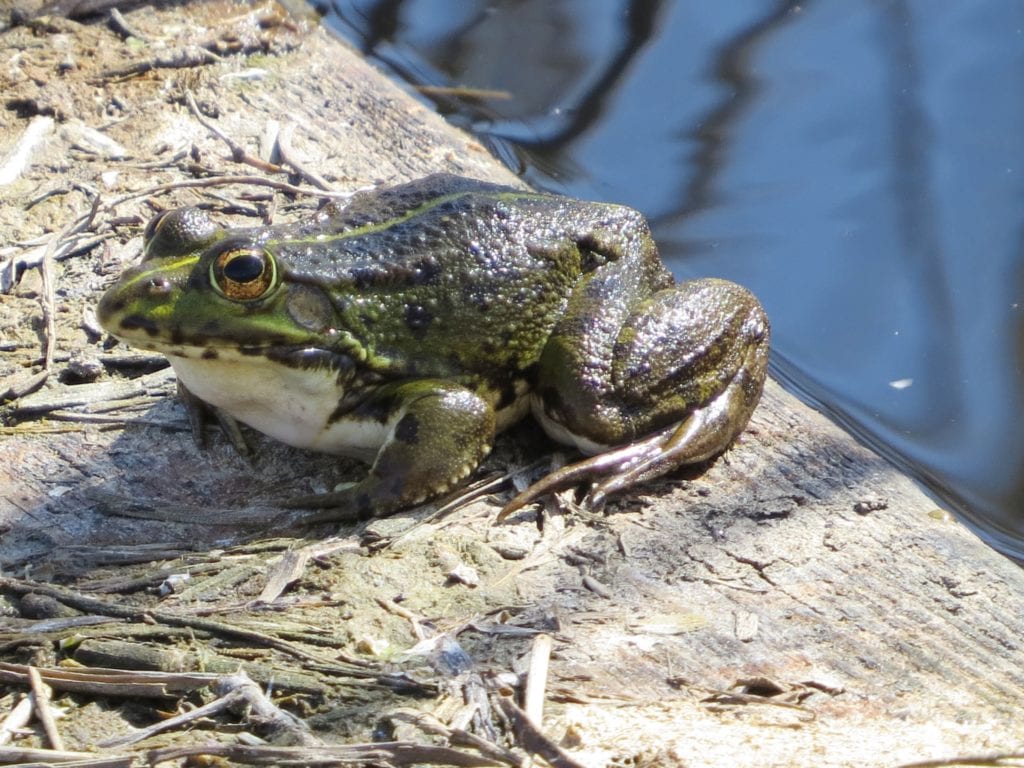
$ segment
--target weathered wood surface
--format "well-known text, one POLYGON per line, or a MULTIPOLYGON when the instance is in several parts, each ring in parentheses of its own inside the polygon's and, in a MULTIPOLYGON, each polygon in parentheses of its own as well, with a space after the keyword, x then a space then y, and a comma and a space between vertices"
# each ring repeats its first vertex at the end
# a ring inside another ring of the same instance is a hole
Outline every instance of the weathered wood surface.
MULTIPOLYGON (((705 472, 667 479, 618 501, 602 519, 550 509, 540 530, 532 512, 492 526, 499 505, 485 498, 437 521, 421 509, 369 526, 390 544, 371 555, 348 530, 311 565, 300 556, 285 596, 327 595, 344 609, 298 606, 289 613, 307 634, 329 633, 346 652, 372 657, 381 641, 393 652, 417 645, 410 614, 441 630, 464 629, 458 638, 479 668, 520 671, 531 641, 512 632, 509 624, 555 635, 543 728, 585 765, 885 765, 1013 751, 1024 742, 1024 573, 988 548, 881 459, 773 384, 740 443, 705 472), (447 578, 458 563, 474 568, 476 587, 447 578), (748 695, 724 695, 744 680, 748 695)), ((40 368, 47 331, 40 263, 50 234, 60 233, 100 200, 84 232, 104 239, 81 252, 58 251, 52 265, 55 370, 40 390, 8 403, 0 446, 0 562, 5 572, 118 593, 163 578, 158 561, 186 553, 201 590, 163 600, 165 610, 229 607, 238 621, 252 617, 238 601, 258 597, 281 560, 281 549, 253 549, 211 583, 201 574, 233 542, 252 537, 283 498, 342 478, 335 461, 260 442, 260 456, 249 466, 215 436, 205 453, 193 447, 166 372, 149 373, 126 392, 125 369, 97 336, 89 308, 123 265, 137 256, 140 227, 157 206, 210 202, 224 214, 296 217, 290 193, 254 186, 185 188, 121 199, 130 192, 216 173, 249 174, 308 187, 299 174, 271 173, 231 162, 228 146, 187 107, 190 93, 207 122, 256 157, 269 123, 295 123, 292 152, 339 191, 443 170, 514 182, 476 143, 452 129, 323 32, 281 20, 272 9, 203 4, 125 14, 145 43, 134 42, 104 23, 40 22, 0 32, 0 154, 26 138, 27 162, 0 189, 0 262, 23 275, 0 299, 0 390, 18 390, 40 368), (132 397, 135 410, 95 406, 132 397), (93 130, 122 149, 98 145, 93 130), (150 424, 103 424, 108 417, 150 424)), ((523 439, 503 439, 488 468, 519 466, 523 439)), ((346 734, 368 733, 378 712, 345 713, 346 734)), ((12 618, 25 607, 6 589, 12 618)), ((23 661, 12 644, 0 661, 23 661)))

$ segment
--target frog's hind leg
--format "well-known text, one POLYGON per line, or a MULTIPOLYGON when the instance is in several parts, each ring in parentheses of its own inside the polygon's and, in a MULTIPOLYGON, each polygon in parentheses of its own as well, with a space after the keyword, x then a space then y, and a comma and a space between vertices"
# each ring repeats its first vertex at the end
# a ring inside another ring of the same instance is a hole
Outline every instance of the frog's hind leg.
MULTIPOLYGON (((688 282, 658 291, 631 308, 603 359, 585 358, 576 350, 601 346, 592 339, 579 341, 556 330, 543 355, 533 413, 551 436, 597 456, 551 474, 510 502, 503 515, 542 495, 589 480, 593 482, 586 501, 592 506, 600 506, 609 494, 663 474, 685 464, 703 461, 725 450, 744 428, 761 394, 767 368, 769 336, 768 321, 759 303, 746 289, 726 281, 709 279, 688 282)), ((587 324, 571 317, 566 326, 586 333, 587 324)))

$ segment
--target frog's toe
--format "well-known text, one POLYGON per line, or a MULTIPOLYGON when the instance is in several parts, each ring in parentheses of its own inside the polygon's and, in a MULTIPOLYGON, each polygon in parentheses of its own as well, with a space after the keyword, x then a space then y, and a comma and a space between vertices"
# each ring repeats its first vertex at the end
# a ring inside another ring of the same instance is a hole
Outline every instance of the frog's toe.
POLYGON ((499 513, 498 520, 503 520, 522 507, 542 497, 590 481, 590 485, 583 497, 583 505, 592 510, 602 509, 608 496, 665 474, 681 466, 705 461, 724 451, 735 438, 746 421, 739 425, 729 417, 736 400, 731 388, 741 386, 743 382, 734 382, 723 394, 704 408, 696 410, 681 422, 661 429, 645 438, 567 466, 548 475, 513 498, 499 513))
POLYGON ((320 494, 310 494, 285 500, 282 504, 285 508, 315 510, 303 516, 301 523, 310 525, 328 522, 358 522, 374 516, 375 510, 367 494, 360 494, 358 490, 359 482, 339 484, 334 491, 320 494))
POLYGON ((590 482, 581 503, 588 510, 601 511, 608 496, 643 480, 663 474, 678 465, 678 460, 661 461, 662 446, 666 444, 678 427, 672 426, 656 433, 643 440, 570 464, 547 475, 521 492, 505 505, 499 513, 497 520, 502 521, 521 508, 546 496, 590 482))

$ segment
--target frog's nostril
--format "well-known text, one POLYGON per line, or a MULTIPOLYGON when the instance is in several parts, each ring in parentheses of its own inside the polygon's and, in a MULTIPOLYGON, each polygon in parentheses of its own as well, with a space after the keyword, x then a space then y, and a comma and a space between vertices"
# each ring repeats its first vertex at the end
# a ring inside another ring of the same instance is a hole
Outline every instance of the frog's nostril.
POLYGON ((171 290, 171 283, 168 279, 160 277, 154 277, 149 280, 146 285, 147 291, 150 296, 157 297, 168 294, 171 290))

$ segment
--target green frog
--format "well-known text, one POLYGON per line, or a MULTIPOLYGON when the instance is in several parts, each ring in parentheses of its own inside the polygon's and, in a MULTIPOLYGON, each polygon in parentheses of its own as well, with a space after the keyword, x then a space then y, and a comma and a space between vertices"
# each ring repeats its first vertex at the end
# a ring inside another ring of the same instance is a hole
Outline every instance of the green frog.
POLYGON ((292 500, 295 506, 318 508, 309 521, 344 520, 385 515, 446 493, 466 479, 490 451, 496 434, 530 413, 552 438, 592 456, 546 477, 511 501, 505 514, 549 492, 587 483, 587 503, 598 508, 610 493, 723 452, 744 428, 761 394, 768 361, 769 323, 761 305, 747 289, 720 279, 701 279, 676 284, 660 259, 646 220, 635 210, 439 174, 391 188, 361 192, 296 224, 222 229, 202 210, 187 208, 164 212, 147 225, 142 262, 127 270, 99 301, 100 324, 121 341, 167 355, 182 388, 232 425, 237 420, 292 446, 363 458, 371 465, 365 478, 325 493, 292 500))

